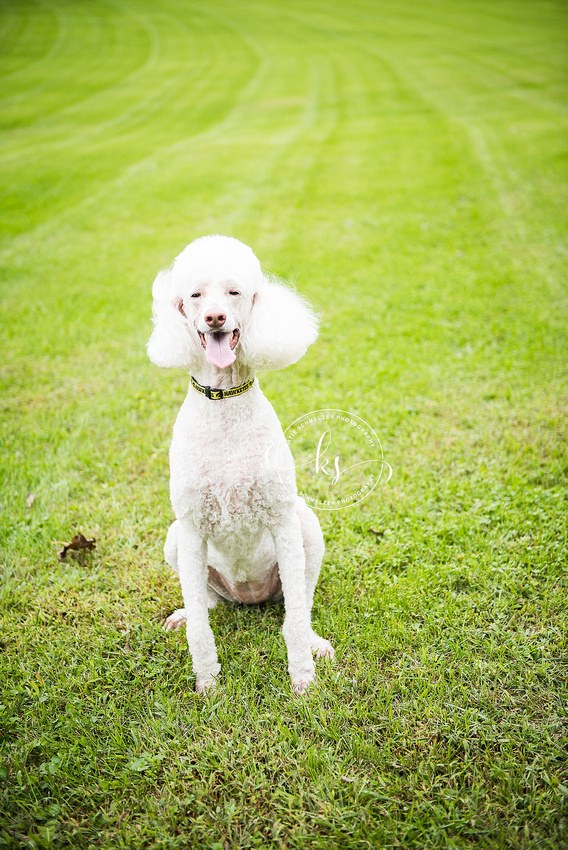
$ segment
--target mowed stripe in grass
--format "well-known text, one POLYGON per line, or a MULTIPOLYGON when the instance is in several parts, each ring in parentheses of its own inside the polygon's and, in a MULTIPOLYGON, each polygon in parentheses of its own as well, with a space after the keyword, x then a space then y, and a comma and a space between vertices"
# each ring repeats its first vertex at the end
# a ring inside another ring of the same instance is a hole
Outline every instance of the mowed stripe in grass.
POLYGON ((0 158, 3 173, 2 328, 3 724, 1 838, 7 846, 508 847, 562 847, 566 840, 565 712, 566 602, 566 12, 562 3, 228 3, 127 2, 14 4, 2 7, 2 127, 0 158), (159 620, 181 601, 177 584, 162 565, 161 545, 169 519, 167 445, 188 378, 154 368, 145 358, 152 277, 191 239, 206 232, 230 233, 251 244, 267 268, 291 280, 323 313, 321 340, 293 369, 260 377, 284 424, 313 408, 341 406, 365 418, 378 433, 395 474, 387 486, 356 508, 321 516, 328 547, 313 614, 319 630, 334 641, 338 655, 307 700, 294 699, 288 689, 280 607, 222 608, 211 616, 224 669, 215 698, 196 698, 183 635, 163 636, 159 620), (60 565, 53 540, 67 540, 79 529, 98 538, 95 556, 60 565))

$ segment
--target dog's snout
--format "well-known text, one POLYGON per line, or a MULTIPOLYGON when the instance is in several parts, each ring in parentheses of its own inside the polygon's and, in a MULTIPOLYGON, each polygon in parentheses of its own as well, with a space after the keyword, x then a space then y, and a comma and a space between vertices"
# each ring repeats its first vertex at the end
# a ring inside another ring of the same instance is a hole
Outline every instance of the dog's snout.
POLYGON ((227 315, 217 310, 211 310, 203 317, 207 325, 212 328, 219 328, 223 326, 226 321, 227 315))

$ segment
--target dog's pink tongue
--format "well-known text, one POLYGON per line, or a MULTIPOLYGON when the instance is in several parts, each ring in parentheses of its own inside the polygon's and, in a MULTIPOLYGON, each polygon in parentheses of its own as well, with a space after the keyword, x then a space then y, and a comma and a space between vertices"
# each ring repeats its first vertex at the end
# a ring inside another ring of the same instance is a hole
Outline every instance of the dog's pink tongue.
POLYGON ((212 332, 206 335, 207 343, 205 351, 208 360, 215 366, 219 368, 224 368, 230 365, 235 361, 236 357, 230 346, 231 333, 212 332))

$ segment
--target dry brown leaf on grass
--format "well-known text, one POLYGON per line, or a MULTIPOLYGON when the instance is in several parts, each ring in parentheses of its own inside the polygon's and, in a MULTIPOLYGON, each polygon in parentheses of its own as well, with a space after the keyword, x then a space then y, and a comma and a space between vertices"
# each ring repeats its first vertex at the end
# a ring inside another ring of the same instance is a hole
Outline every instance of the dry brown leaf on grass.
POLYGON ((96 539, 86 539, 81 532, 73 537, 70 543, 64 544, 58 554, 59 561, 64 561, 69 551, 74 552, 91 551, 95 549, 96 545, 96 539))

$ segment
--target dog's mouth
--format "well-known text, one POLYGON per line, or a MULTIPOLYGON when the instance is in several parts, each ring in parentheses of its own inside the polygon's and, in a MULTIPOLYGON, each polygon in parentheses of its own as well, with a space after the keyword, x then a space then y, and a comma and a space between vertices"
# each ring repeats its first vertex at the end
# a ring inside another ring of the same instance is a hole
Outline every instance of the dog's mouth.
POLYGON ((204 333, 198 331, 202 347, 204 348, 208 360, 214 365, 219 368, 225 368, 233 363, 236 359, 236 355, 234 351, 240 336, 239 328, 232 331, 214 332, 215 331, 204 333))

